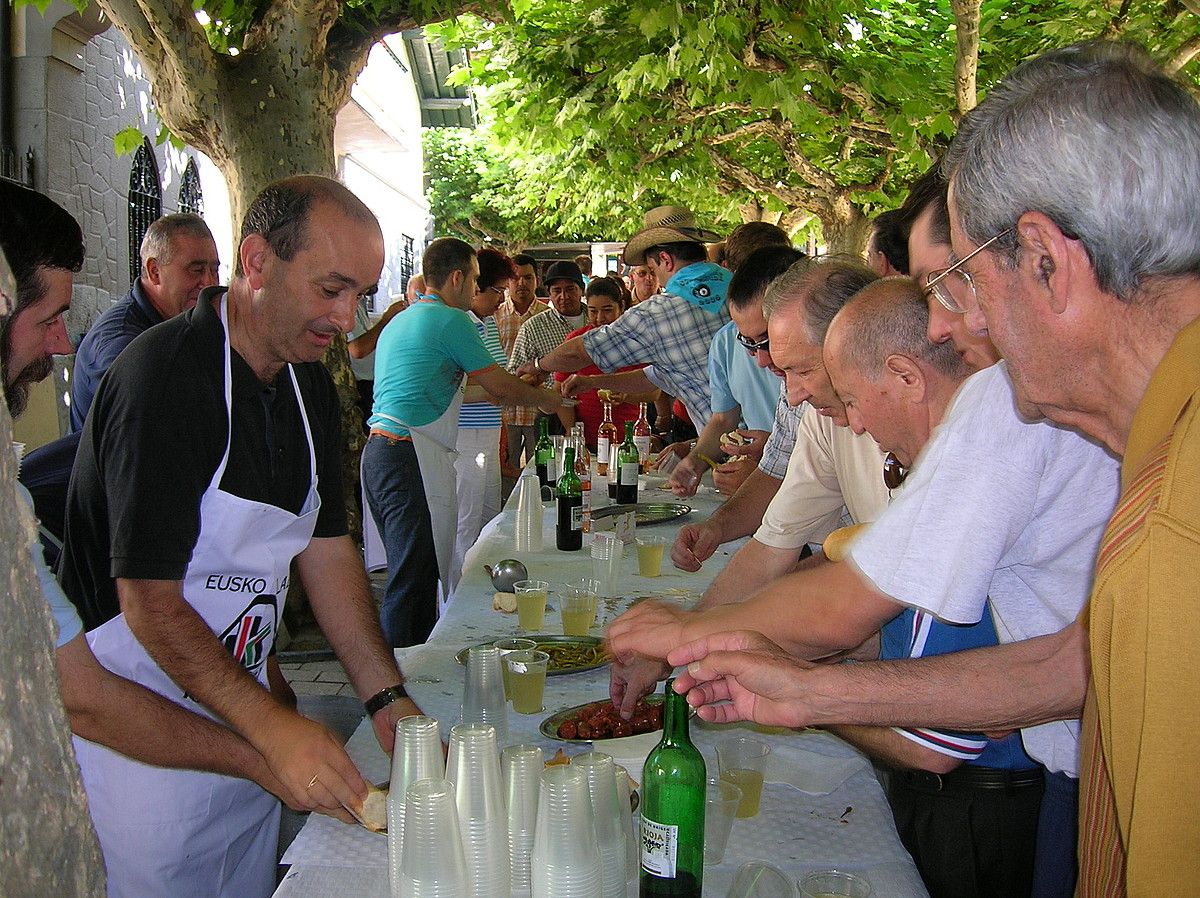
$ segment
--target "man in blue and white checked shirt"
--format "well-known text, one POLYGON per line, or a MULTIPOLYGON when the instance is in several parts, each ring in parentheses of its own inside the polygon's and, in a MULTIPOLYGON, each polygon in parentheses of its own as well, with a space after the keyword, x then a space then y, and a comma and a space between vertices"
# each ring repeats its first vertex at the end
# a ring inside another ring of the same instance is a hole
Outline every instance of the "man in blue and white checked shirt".
POLYGON ((626 312, 614 322, 567 341, 546 355, 523 364, 519 373, 574 372, 592 364, 607 372, 638 364, 650 365, 636 373, 646 381, 632 390, 637 393, 660 388, 682 400, 696 428, 702 428, 711 414, 707 359, 713 336, 730 318, 724 301, 731 272, 706 260, 704 243, 721 240, 717 234, 697 227, 691 211, 675 205, 653 209, 645 215, 645 227, 627 242, 623 256, 627 265, 645 265, 655 273, 663 291, 626 312))

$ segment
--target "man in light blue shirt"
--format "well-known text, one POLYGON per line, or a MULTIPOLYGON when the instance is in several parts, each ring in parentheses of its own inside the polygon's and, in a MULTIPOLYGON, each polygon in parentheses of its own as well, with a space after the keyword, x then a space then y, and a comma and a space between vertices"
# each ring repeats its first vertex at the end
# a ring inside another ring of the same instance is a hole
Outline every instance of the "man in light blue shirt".
POLYGON ((475 250, 457 238, 442 238, 429 244, 421 262, 427 291, 386 326, 377 341, 373 414, 369 418, 370 435, 363 453, 363 483, 370 509, 382 536, 388 560, 388 581, 380 612, 385 637, 395 648, 424 642, 436 620, 438 581, 444 596, 449 596, 458 508, 454 466, 460 410, 467 375, 491 395, 510 404, 538 406, 549 414, 562 406, 562 397, 514 378, 496 363, 467 312, 476 290, 479 267, 475 250))

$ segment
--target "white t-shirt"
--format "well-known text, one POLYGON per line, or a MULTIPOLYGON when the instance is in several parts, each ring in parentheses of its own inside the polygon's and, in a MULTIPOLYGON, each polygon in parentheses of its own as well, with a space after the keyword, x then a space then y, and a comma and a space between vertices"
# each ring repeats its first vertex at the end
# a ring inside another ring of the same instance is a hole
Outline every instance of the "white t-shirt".
POLYGON ((879 518, 889 501, 889 493, 883 482, 884 455, 869 434, 855 435, 850 428, 839 426, 810 406, 801 417, 783 483, 765 512, 763 521, 754 538, 759 542, 775 548, 799 550, 806 543, 819 543, 833 530, 841 526, 843 510, 847 510, 855 523, 868 523, 879 518))
MULTIPOLYGON (((999 641, 1007 643, 1059 631, 1078 616, 1090 592, 1096 551, 1119 492, 1119 462, 1103 448, 1073 430, 1044 422, 1027 423, 1017 413, 1006 365, 1002 362, 967 379, 886 512, 852 546, 848 557, 880 592, 953 623, 978 622, 989 596, 999 641)), ((1064 721, 1023 729, 1026 751, 1052 771, 1078 776, 1078 721, 1064 721)))

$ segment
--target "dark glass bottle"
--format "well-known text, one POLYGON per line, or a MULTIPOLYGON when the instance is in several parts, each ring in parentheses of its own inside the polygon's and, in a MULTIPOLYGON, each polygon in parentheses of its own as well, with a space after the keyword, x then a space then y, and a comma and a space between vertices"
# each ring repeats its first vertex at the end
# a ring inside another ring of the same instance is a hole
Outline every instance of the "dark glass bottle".
POLYGON ((616 501, 620 504, 632 504, 637 502, 638 484, 638 476, 640 468, 640 456, 634 440, 633 431, 634 426, 633 422, 625 422, 625 438, 617 451, 617 476, 616 501))
POLYGON ((700 898, 702 886, 706 783, 705 760, 690 740, 688 730, 688 707, 685 698, 671 690, 673 680, 668 679, 665 688, 664 731, 660 741, 647 758, 642 773, 639 898, 700 898))
POLYGON ((557 473, 555 469, 555 448, 549 434, 549 419, 544 416, 539 419, 539 438, 534 448, 535 460, 535 466, 541 487, 554 487, 557 479, 557 473))
POLYGON ((564 471, 556 486, 557 519, 556 524, 556 548, 565 551, 576 551, 582 549, 583 541, 582 521, 583 517, 583 501, 580 481, 575 472, 575 447, 568 445, 564 451, 564 471))

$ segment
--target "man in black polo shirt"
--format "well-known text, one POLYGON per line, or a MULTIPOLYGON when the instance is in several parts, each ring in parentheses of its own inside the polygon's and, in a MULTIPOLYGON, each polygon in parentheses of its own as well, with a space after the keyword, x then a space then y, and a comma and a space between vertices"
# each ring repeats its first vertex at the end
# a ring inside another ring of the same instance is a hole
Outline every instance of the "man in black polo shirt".
MULTIPOLYGON (((360 556, 347 533, 340 476, 340 420, 335 387, 319 361, 338 330, 350 330, 358 297, 374 289, 383 263, 383 236, 371 212, 342 186, 328 179, 304 176, 274 183, 253 201, 243 224, 235 277, 228 290, 207 290, 194 309, 138 336, 114 363, 99 389, 82 438, 68 500, 63 588, 79 609, 95 654, 108 667, 186 706, 220 718, 259 750, 277 777, 320 810, 359 805, 366 789, 351 760, 325 729, 280 704, 265 688, 265 659, 273 643, 294 557, 317 618, 367 706, 381 744, 389 752, 396 719, 420 711, 404 694, 395 660, 381 635, 360 556)), ((75 743, 108 870, 110 895, 267 895, 273 890, 278 802, 246 780, 144 766, 84 740, 75 743)))

